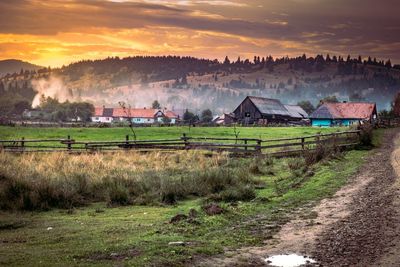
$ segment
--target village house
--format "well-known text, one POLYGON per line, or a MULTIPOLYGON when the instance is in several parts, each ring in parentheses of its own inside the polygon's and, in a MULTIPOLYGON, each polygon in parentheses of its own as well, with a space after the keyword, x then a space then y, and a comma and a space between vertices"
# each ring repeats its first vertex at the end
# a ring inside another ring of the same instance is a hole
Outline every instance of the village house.
POLYGON ((177 122, 178 116, 173 112, 168 110, 154 109, 149 109, 145 108, 141 109, 131 108, 132 109, 126 108, 127 109, 119 108, 113 108, 97 107, 92 117, 92 122, 99 122, 104 123, 119 122, 131 120, 132 123, 137 124, 167 123, 174 124, 177 122))
POLYGON ((312 126, 323 126, 327 127, 332 126, 347 126, 358 123, 369 122, 374 122, 377 118, 377 109, 375 103, 359 102, 345 102, 341 103, 324 103, 313 112, 310 116, 312 126))
POLYGON ((95 110, 93 115, 91 118, 92 122, 105 123, 111 123, 113 120, 113 108, 97 107, 95 107, 95 110))
POLYGON ((223 113, 222 115, 218 115, 213 118, 212 122, 219 125, 229 125, 235 122, 235 119, 234 114, 230 113, 223 113))
POLYGON ((291 121, 298 121, 304 119, 308 117, 306 112, 299 106, 293 105, 285 105, 280 102, 280 100, 261 97, 247 96, 237 108, 233 112, 236 121, 243 124, 250 124, 257 123, 261 124, 276 123, 287 123, 291 121))

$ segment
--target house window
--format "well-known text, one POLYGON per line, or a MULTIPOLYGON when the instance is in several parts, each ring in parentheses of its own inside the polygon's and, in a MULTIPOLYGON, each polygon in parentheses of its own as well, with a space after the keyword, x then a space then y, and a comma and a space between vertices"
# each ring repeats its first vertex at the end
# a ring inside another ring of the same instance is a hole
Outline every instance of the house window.
POLYGON ((95 120, 99 120, 99 117, 95 117, 95 120))
POLYGON ((147 121, 150 121, 150 119, 147 119, 147 121))

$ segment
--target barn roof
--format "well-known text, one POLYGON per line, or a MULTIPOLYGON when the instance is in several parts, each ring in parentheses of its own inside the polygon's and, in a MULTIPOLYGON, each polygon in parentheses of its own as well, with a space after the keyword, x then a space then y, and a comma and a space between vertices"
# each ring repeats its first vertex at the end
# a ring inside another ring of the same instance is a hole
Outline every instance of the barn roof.
POLYGON ((294 118, 298 118, 300 119, 309 117, 306 111, 304 109, 297 105, 284 105, 285 107, 288 111, 290 115, 290 117, 294 118))
POLYGON ((273 99, 261 97, 248 96, 248 97, 251 101, 258 109, 262 114, 277 115, 291 116, 290 115, 288 111, 282 103, 277 99, 273 99))
POLYGON ((376 111, 376 103, 356 102, 348 102, 346 103, 326 103, 322 105, 310 115, 310 118, 315 119, 369 119, 376 111))

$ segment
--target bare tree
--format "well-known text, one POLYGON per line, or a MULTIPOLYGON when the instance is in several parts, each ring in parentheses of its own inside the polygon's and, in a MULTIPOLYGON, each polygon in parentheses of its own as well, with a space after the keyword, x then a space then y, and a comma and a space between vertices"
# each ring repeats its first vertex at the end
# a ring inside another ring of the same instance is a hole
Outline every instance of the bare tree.
POLYGON ((129 124, 128 124, 133 134, 134 139, 136 142, 137 137, 135 132, 133 128, 133 125, 131 113, 131 107, 128 103, 128 108, 126 107, 126 103, 122 101, 118 102, 118 103, 123 110, 128 119, 129 124))

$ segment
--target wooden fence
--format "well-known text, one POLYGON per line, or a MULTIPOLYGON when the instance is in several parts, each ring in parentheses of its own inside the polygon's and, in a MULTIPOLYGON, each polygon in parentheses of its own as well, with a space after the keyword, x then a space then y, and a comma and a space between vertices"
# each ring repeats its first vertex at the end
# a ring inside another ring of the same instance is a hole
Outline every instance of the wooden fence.
POLYGON ((400 125, 400 118, 379 118, 377 125, 380 128, 384 128, 399 127, 400 125))
POLYGON ((78 141, 68 136, 64 139, 39 139, 35 140, 22 138, 18 140, 0 140, 0 151, 21 153, 24 152, 51 152, 64 151, 74 153, 127 150, 147 151, 156 150, 203 150, 223 152, 228 152, 240 156, 250 156, 266 154, 277 156, 285 156, 300 153, 307 149, 314 149, 319 146, 349 147, 359 144, 359 139, 360 131, 346 131, 333 133, 312 135, 292 138, 270 139, 266 140, 251 138, 229 138, 207 137, 191 137, 184 134, 180 137, 175 139, 134 140, 132 141, 127 134, 125 140, 107 141, 78 141))

